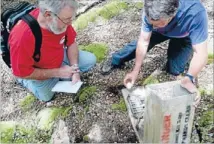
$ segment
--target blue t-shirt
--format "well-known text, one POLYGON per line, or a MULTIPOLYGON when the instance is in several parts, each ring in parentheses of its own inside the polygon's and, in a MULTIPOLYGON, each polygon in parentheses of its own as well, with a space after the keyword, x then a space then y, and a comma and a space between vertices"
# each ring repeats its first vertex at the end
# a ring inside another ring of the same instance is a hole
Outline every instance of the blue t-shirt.
POLYGON ((149 22, 147 18, 143 12, 142 21, 142 26, 141 30, 147 32, 155 31, 169 37, 177 38, 181 38, 189 36, 193 45, 200 43, 206 40, 208 36, 208 18, 207 13, 204 7, 201 3, 200 0, 180 0, 179 3, 179 7, 177 12, 175 16, 170 22, 168 25, 162 28, 153 29, 152 25, 149 22))

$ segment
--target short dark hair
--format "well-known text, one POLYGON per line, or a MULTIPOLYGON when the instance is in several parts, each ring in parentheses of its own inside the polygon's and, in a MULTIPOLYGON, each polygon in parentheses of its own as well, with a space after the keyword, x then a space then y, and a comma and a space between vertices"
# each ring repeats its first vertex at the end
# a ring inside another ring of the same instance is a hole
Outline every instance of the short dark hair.
POLYGON ((144 0, 144 3, 145 13, 148 18, 155 21, 162 19, 162 18, 165 19, 172 17, 176 14, 179 4, 179 0, 144 0))

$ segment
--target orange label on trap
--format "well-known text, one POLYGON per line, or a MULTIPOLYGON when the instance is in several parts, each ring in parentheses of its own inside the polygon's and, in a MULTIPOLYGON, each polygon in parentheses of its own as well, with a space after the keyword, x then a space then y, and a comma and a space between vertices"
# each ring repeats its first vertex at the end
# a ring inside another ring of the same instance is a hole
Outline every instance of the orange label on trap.
POLYGON ((164 127, 162 136, 161 137, 162 143, 169 143, 170 136, 171 124, 171 115, 168 115, 164 116, 164 123, 163 127, 164 127))

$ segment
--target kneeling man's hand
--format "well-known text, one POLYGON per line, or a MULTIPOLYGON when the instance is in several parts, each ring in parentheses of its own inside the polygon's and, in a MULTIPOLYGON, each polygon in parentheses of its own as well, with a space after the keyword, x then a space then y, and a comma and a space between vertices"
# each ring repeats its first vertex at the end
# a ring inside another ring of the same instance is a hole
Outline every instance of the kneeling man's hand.
POLYGON ((186 89, 191 93, 197 93, 195 100, 195 102, 194 106, 197 107, 199 105, 200 101, 201 98, 200 93, 197 89, 196 87, 191 81, 188 77, 184 77, 181 81, 181 86, 186 89))
POLYGON ((131 85, 132 86, 133 86, 137 78, 139 72, 135 71, 131 71, 133 72, 127 74, 124 79, 124 83, 125 87, 129 89, 129 86, 126 84, 130 83, 131 85))

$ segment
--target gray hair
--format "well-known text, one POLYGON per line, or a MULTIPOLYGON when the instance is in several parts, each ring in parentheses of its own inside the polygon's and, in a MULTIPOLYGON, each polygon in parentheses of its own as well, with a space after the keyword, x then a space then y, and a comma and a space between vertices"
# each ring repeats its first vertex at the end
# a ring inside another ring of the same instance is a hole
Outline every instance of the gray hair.
POLYGON ((144 3, 145 13, 148 18, 155 21, 162 19, 167 19, 174 16, 176 14, 179 4, 179 0, 145 0, 144 3))
POLYGON ((44 13, 46 12, 44 11, 48 11, 47 10, 52 12, 56 14, 59 14, 64 7, 67 6, 71 7, 73 11, 73 17, 77 16, 76 15, 76 12, 78 7, 78 3, 74 0, 39 0, 38 6, 39 6, 41 12, 44 13))

